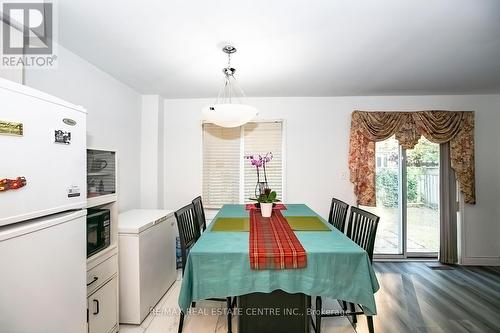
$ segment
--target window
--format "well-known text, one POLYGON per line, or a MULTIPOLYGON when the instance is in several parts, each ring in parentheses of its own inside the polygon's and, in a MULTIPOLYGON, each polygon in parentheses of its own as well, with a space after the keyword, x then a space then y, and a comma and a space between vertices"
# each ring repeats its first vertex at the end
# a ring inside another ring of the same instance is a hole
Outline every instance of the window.
MULTIPOLYGON (((267 179, 269 188, 277 192, 278 198, 282 198, 282 122, 267 122, 265 123, 249 123, 243 127, 243 136, 244 156, 259 154, 263 156, 268 152, 273 152, 273 158, 266 166, 267 179)), ((244 194, 243 201, 248 201, 248 198, 255 198, 255 189, 257 181, 256 169, 250 164, 248 160, 244 160, 244 182, 244 194)), ((259 180, 264 181, 262 173, 259 180)))
POLYGON ((239 194, 240 164, 240 128, 225 128, 210 124, 203 124, 203 200, 209 205, 220 205, 224 203, 233 203, 238 202, 239 194))
MULTIPOLYGON (((264 155, 268 152, 273 152, 273 160, 266 165, 267 178, 269 187, 276 191, 279 198, 282 198, 283 184, 282 122, 278 121, 272 122, 258 122, 250 123, 238 128, 223 128, 209 123, 203 124, 203 199, 207 206, 219 206, 229 203, 241 203, 249 201, 248 198, 254 197, 255 188, 257 181, 256 169, 243 156, 259 154, 264 155)), ((262 173, 260 181, 264 181, 262 173)))

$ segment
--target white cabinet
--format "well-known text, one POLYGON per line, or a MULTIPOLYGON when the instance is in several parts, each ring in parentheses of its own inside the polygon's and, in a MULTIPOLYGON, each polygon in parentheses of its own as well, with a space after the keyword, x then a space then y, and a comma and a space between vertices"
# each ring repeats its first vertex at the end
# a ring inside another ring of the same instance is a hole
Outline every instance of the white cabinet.
POLYGON ((140 324, 148 314, 151 307, 154 307, 175 281, 177 276, 175 249, 175 219, 172 211, 144 209, 137 209, 120 214, 119 219, 119 261, 120 283, 120 323, 140 324))
POLYGON ((116 291, 117 285, 117 278, 116 276, 106 283, 88 298, 88 305, 89 317, 88 322, 89 328, 89 332, 100 332, 107 333, 114 329, 117 324, 117 295, 116 291))
POLYGON ((117 265, 118 261, 116 247, 94 262, 87 272, 87 303, 88 333, 103 333, 116 332, 118 328, 118 269, 117 265))
POLYGON ((87 258, 87 309, 88 333, 105 333, 118 332, 118 325, 119 311, 118 304, 119 300, 118 287, 119 283, 118 262, 118 242, 117 238, 118 204, 117 200, 118 190, 116 186, 116 172, 118 168, 118 157, 116 152, 109 150, 88 148, 87 160, 88 181, 92 188, 88 187, 87 208, 96 208, 109 209, 111 216, 111 237, 109 246, 87 258))

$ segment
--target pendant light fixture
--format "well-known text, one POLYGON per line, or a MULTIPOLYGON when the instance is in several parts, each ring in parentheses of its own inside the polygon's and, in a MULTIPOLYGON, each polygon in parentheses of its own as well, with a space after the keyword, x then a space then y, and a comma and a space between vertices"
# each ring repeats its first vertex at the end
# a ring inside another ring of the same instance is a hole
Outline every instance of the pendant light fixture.
POLYGON ((245 97, 243 90, 238 85, 234 76, 236 69, 232 67, 230 63, 232 54, 236 52, 236 47, 229 45, 223 47, 222 51, 228 55, 228 66, 222 69, 224 76, 224 83, 218 94, 217 98, 214 104, 208 106, 202 109, 202 115, 204 120, 222 127, 239 127, 252 120, 258 114, 258 110, 255 107, 248 105, 242 103, 241 98, 245 97))

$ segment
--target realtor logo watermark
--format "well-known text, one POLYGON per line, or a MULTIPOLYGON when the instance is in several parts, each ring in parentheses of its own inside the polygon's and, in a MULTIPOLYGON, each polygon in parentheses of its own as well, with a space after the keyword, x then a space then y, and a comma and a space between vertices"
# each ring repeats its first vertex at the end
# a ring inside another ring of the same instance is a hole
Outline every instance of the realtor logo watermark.
POLYGON ((2 58, 2 66, 9 67, 17 67, 22 66, 26 67, 49 68, 54 68, 56 63, 57 57, 54 52, 54 6, 52 2, 2 2, 2 49, 3 53, 2 58))

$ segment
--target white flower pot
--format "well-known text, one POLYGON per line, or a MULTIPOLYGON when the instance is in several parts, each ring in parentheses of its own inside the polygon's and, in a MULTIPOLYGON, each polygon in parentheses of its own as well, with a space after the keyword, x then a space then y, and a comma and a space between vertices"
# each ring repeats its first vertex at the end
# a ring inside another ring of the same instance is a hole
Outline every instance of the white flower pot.
POLYGON ((270 217, 272 213, 273 203, 260 203, 261 213, 262 217, 270 217))

